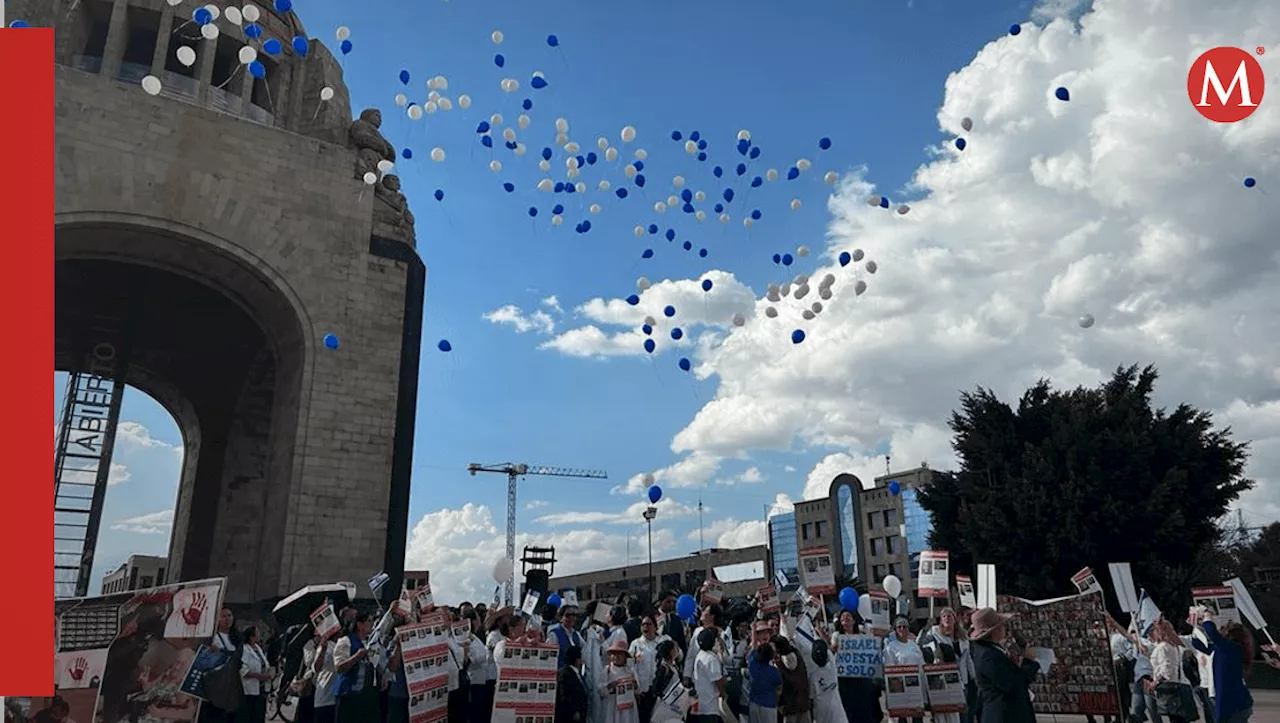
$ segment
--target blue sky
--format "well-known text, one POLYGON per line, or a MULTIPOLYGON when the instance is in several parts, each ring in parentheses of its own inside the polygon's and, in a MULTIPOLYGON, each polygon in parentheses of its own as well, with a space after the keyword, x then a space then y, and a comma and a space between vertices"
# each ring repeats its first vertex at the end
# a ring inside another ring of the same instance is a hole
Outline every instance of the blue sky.
MULTIPOLYGON (((654 355, 577 358, 538 346, 567 330, 593 323, 574 310, 591 299, 620 299, 634 292, 635 279, 696 279, 710 268, 728 272, 760 294, 767 283, 822 265, 831 217, 823 174, 867 167, 866 178, 896 203, 916 199, 906 184, 949 138, 937 126, 947 77, 1033 12, 1028 2, 980 1, 959 8, 939 0, 799 3, 626 3, 394 0, 362 13, 346 2, 299 0, 294 4, 310 34, 336 51, 335 28, 349 27, 354 51, 343 60, 353 108, 379 107, 389 141, 416 154, 397 168, 417 220, 418 250, 429 269, 411 520, 440 509, 486 504, 499 520, 505 501, 501 476, 467 480, 466 464, 510 461, 607 469, 610 482, 530 478, 522 487, 522 502, 546 502, 536 510, 522 510, 522 531, 551 533, 553 526, 533 520, 539 514, 619 512, 635 499, 608 492, 629 477, 677 462, 671 440, 716 393, 716 377, 701 381, 676 367, 676 359, 692 352, 661 349, 654 355), (540 177, 564 178, 564 153, 557 147, 550 174, 537 170, 538 152, 553 143, 555 118, 565 118, 584 156, 602 135, 622 152, 622 161, 584 169, 587 194, 549 194, 533 190, 540 177), (533 100, 530 128, 517 133, 530 150, 523 158, 480 146, 474 127, 497 111, 513 126, 524 98, 533 100), (468 93, 474 105, 411 122, 392 100, 398 92, 425 103, 427 78, 446 75, 449 98, 468 93), (651 206, 671 193, 677 173, 708 194, 705 223, 674 208, 656 215, 651 206), (486 321, 483 316, 508 305, 548 314, 555 331, 548 336, 486 321), (746 128, 763 153, 742 178, 735 177, 735 135, 746 128), (784 174, 801 157, 814 167, 795 181, 778 180, 747 192, 745 181, 774 167, 784 174), (727 184, 712 177, 711 166, 722 165, 738 193, 722 226, 709 208, 727 184), (627 182, 621 167, 638 147, 647 150, 645 190, 627 182), (710 159, 700 164, 670 137, 697 131, 709 142, 710 159), (814 256, 781 273, 769 257, 809 244, 814 256), (651 223, 677 231, 676 244, 657 236, 634 237, 633 227, 651 223), (632 191, 626 201, 594 188, 601 177, 632 191), (568 206, 561 228, 549 225, 550 206, 568 206), (686 238, 709 252, 706 260, 678 248, 686 238), (517 79, 522 88, 509 96, 498 88, 501 78, 517 79), (625 125, 637 128, 637 141, 621 145, 618 134, 625 125), (532 72, 545 72, 549 88, 530 89, 532 72), (431 163, 427 155, 437 145, 449 154, 446 163, 431 163), (754 208, 764 215, 749 231, 741 221, 754 208), (442 355, 434 344, 448 338, 455 351, 442 355), (592 222, 590 233, 573 232, 583 218, 592 222), (831 150, 818 149, 820 137, 832 138, 831 150), (505 68, 494 67, 494 53, 505 55, 505 68), (506 36, 498 46, 489 37, 496 29, 506 36), (504 163, 498 174, 487 166, 493 158, 504 163), (643 248, 654 248, 655 258, 641 261, 643 248), (543 303, 554 295, 562 312, 543 303), (561 47, 547 47, 553 32, 561 47)), ((779 492, 800 499, 810 469, 838 446, 811 442, 784 449, 743 448, 723 461, 701 492, 712 519, 759 520, 779 492)), ((117 523, 160 511, 156 501, 173 498, 178 465, 160 446, 143 444, 116 454, 132 476, 110 489, 98 574, 130 552, 162 552, 164 536, 117 523)), ((122 415, 168 446, 179 442, 175 425, 153 401, 134 392, 122 415)), ((697 517, 667 521, 676 548, 687 548, 697 517)), ((884 454, 888 439, 863 437, 859 454, 884 454)), ((678 503, 696 505, 697 489, 668 489, 678 503)), ((953 390, 991 380, 958 378, 953 390)), ((921 459, 902 459, 894 468, 914 467, 921 459)))

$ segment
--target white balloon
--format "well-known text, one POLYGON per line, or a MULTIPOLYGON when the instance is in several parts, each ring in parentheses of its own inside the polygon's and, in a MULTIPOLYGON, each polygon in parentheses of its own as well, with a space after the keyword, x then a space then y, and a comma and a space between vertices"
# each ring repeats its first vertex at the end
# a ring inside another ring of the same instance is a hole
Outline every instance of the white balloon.
POLYGON ((182 0, 167 0, 168 5, 172 7, 175 7, 181 4, 182 0))
POLYGON ((555 139, 556 145, 563 147, 569 142, 569 139, 567 133, 558 133, 555 139))
POLYGON ((384 159, 379 161, 376 167, 379 172, 383 174, 389 173, 394 167, 394 162, 384 159))
POLYGON ((691 154, 695 154, 698 152, 697 143, 691 140, 688 140, 685 145, 685 149, 686 153, 691 154))
POLYGON ((1085 314, 1079 317, 1078 321, 1079 327, 1086 329, 1090 328, 1094 325, 1095 321, 1094 317, 1089 314, 1085 314))
POLYGON ((320 94, 320 99, 323 101, 327 101, 332 100, 335 94, 334 88, 326 87, 322 88, 320 94))
POLYGON ((618 150, 612 147, 605 150, 605 159, 609 162, 613 162, 617 160, 618 156, 618 150))
POLYGON ((503 137, 505 141, 509 143, 514 142, 516 138, 516 134, 513 128, 508 127, 503 130, 503 137))
MULTIPOLYGON (((636 286, 639 291, 644 291, 650 288, 651 284, 648 279, 644 277, 639 277, 636 282, 636 286)), ((637 228, 643 232, 643 228, 638 227, 637 228)))
POLYGON ((875 274, 878 268, 878 266, 874 260, 868 260, 865 265, 866 271, 870 274, 875 274))
POLYGON ((401 107, 405 107, 408 103, 408 99, 406 95, 401 92, 394 97, 394 101, 397 106, 401 107))
POLYGON ((777 180, 778 176, 778 170, 771 168, 766 171, 765 177, 767 181, 773 182, 777 180))
POLYGON ((489 168, 492 172, 497 173, 502 170, 502 165, 500 161, 495 159, 490 162, 489 168))
POLYGON ((791 289, 791 284, 788 282, 782 284, 779 289, 780 296, 785 297, 789 296, 791 289))
POLYGON ((774 288, 767 291, 766 297, 770 302, 774 303, 778 303, 781 299, 781 295, 779 289, 774 288))
POLYGON ((657 323, 654 317, 650 316, 646 316, 642 323, 652 326, 656 326, 657 323))
POLYGON ((749 131, 745 129, 738 131, 737 138, 740 141, 750 141, 751 135, 749 131))
POLYGON ((517 156, 521 156, 525 155, 527 148, 522 142, 517 142, 514 152, 517 156))
POLYGON ((377 174, 370 172, 366 172, 363 176, 364 182, 368 185, 374 185, 377 181, 377 174))
POLYGON ((423 107, 427 114, 434 114, 438 110, 438 106, 437 102, 433 101, 428 101, 423 107))
POLYGON ((541 159, 538 164, 540 170, 547 173, 550 169, 550 162, 544 159, 541 159))
POLYGON ((860 296, 866 291, 867 287, 866 282, 862 280, 858 280, 855 284, 854 289, 856 296, 860 296))
POLYGON ((628 164, 624 169, 624 175, 629 179, 633 179, 637 174, 637 170, 634 165, 628 164))
POLYGON ((695 212, 695 216, 696 220, 700 222, 705 221, 706 217, 706 212, 700 209, 695 212))
POLYGON ((463 94, 458 97, 458 105, 461 109, 465 110, 470 108, 472 101, 469 95, 463 94))
POLYGON ((535 70, 532 74, 532 77, 542 78, 546 78, 543 72, 539 70, 535 70))
POLYGON ((802 273, 796 275, 791 283, 798 286, 808 284, 809 279, 808 275, 802 273))
POLYGON ((865 256, 864 251, 860 249, 855 249, 852 254, 852 260, 856 262, 860 262, 865 256))
POLYGON ((503 42, 504 36, 501 30, 494 30, 491 35, 491 39, 494 44, 500 44, 503 42))
POLYGON ((824 181, 828 184, 834 184, 838 177, 835 171, 829 171, 824 174, 824 181))
POLYGON ((351 32, 349 28, 345 26, 341 26, 336 29, 335 35, 336 41, 341 42, 347 40, 350 36, 351 32))
POLYGON ((155 96, 161 92, 162 88, 162 84, 158 77, 148 75, 141 79, 141 85, 144 91, 150 95, 155 96))
POLYGON ((797 256, 803 258, 809 255, 810 250, 806 245, 802 245, 797 248, 797 256))
POLYGON ((749 217, 743 220, 744 228, 749 229, 753 226, 753 220, 749 217))
POLYGON ((242 15, 240 9, 233 6, 225 9, 224 16, 231 24, 238 26, 242 25, 242 15))
POLYGON ((571 168, 566 171, 566 178, 570 180, 576 179, 578 177, 579 173, 578 169, 574 168, 571 168))
POLYGON ((492 126, 498 126, 502 124, 504 119, 502 115, 497 113, 491 115, 489 121, 492 126))
POLYGON ((578 162, 576 157, 572 156, 566 159, 566 167, 571 170, 578 168, 578 162))
POLYGON ((444 111, 451 111, 453 106, 452 102, 449 98, 445 97, 441 97, 437 102, 440 109, 444 111))
POLYGON ((694 191, 693 195, 693 199, 699 203, 701 203, 707 199, 707 195, 701 191, 694 191))
POLYGON ((436 75, 433 79, 438 89, 443 90, 448 89, 448 81, 446 77, 442 75, 436 75))
POLYGON ((221 10, 216 5, 212 4, 208 4, 203 7, 210 12, 212 19, 216 21, 221 15, 221 10))
POLYGON ((589 212, 594 215, 599 214, 601 210, 601 206, 598 204, 592 204, 589 208, 589 212))
POLYGON ((492 570, 492 575, 495 582, 499 584, 505 584, 509 581, 514 569, 514 564, 512 560, 504 556, 498 559, 495 563, 492 570))
POLYGON ((902 583, 895 575, 889 575, 884 578, 882 583, 884 590, 893 600, 900 596, 902 589, 902 583))
POLYGON ((558 133, 568 133, 568 121, 562 117, 555 120, 555 128, 558 133))
POLYGON ((801 201, 798 199, 793 199, 790 203, 790 207, 793 211, 801 209, 801 201))
POLYGON ((795 299, 799 300, 805 297, 810 291, 810 287, 806 284, 803 284, 798 286, 795 290, 793 295, 795 299))
POLYGON ((519 128, 524 129, 530 125, 531 121, 530 117, 526 114, 520 114, 517 119, 517 124, 519 128))
POLYGON ((578 193, 585 193, 586 189, 586 184, 582 182, 578 182, 575 186, 575 191, 578 193))
POLYGON ((179 46, 176 51, 176 56, 178 60, 183 66, 190 67, 196 62, 196 54, 193 48, 186 46, 179 46))
POLYGON ((723 224, 727 224, 731 220, 729 215, 727 213, 723 213, 718 216, 719 221, 723 224))
POLYGON ((666 202, 669 207, 674 207, 680 205, 680 199, 674 195, 669 195, 666 202))
POLYGON ((634 155, 635 159, 643 161, 647 158, 647 151, 642 148, 635 150, 634 155))
POLYGON ((604 137, 605 136, 601 136, 596 139, 596 147, 603 151, 609 147, 609 139, 604 137))
POLYGON ((567 153, 577 153, 580 151, 580 147, 578 143, 572 141, 565 144, 564 148, 567 153))
POLYGON ((416 121, 421 119, 423 115, 423 109, 419 106, 415 104, 409 106, 406 112, 408 117, 412 120, 416 121))
POLYGON ((517 80, 509 78, 501 79, 500 86, 503 91, 509 93, 516 91, 519 85, 517 80))
POLYGON ((796 162, 796 168, 802 172, 807 171, 811 168, 811 161, 802 158, 796 162))
POLYGON ((637 225, 634 230, 634 235, 638 238, 643 237, 645 230, 643 226, 637 225))
POLYGON ((656 213, 661 213, 665 212, 667 207, 665 203, 659 201, 655 202, 653 208, 656 213))
POLYGON ((765 315, 769 318, 776 318, 778 315, 778 310, 774 307, 770 306, 765 309, 765 315))
POLYGON ((260 18, 260 11, 258 7, 251 3, 247 3, 242 8, 241 14, 242 14, 244 20, 251 23, 256 23, 260 18))
POLYGON ((553 190, 554 186, 554 182, 550 179, 544 178, 539 181, 536 186, 537 190, 542 191, 549 191, 553 190))
POLYGON ((685 184, 685 180, 682 176, 678 175, 673 178, 672 183, 677 188, 682 188, 685 184))
POLYGON ((621 142, 629 143, 635 140, 637 134, 636 127, 627 125, 623 128, 620 134, 621 142))
POLYGON ((440 162, 444 161, 446 156, 445 152, 441 147, 436 147, 431 150, 430 156, 433 161, 440 162))
POLYGON ((963 130, 967 132, 972 130, 973 124, 972 119, 968 117, 964 117, 961 122, 961 126, 963 130))
POLYGON ((872 613, 872 603, 870 595, 864 594, 859 597, 858 608, 858 612, 864 621, 871 619, 872 613))
POLYGON ((251 46, 245 45, 238 50, 238 58, 241 64, 247 65, 255 61, 258 55, 257 50, 251 46))
POLYGON ((441 99, 441 94, 435 90, 431 90, 428 95, 428 101, 433 101, 437 102, 441 99))
POLYGON ((815 318, 814 312, 808 309, 802 310, 802 317, 806 320, 811 320, 815 318))
POLYGON ((732 322, 735 327, 740 327, 744 326, 745 322, 745 318, 743 314, 739 313, 735 313, 732 318, 732 322))
POLYGON ((906 215, 910 210, 909 205, 904 204, 897 207, 897 213, 900 215, 906 215))
POLYGON ((645 485, 653 485, 655 482, 655 477, 651 474, 647 473, 643 475, 642 480, 645 485))
POLYGON ((220 33, 219 29, 213 22, 202 26, 201 25, 200 32, 203 38, 210 40, 216 40, 220 33))
POLYGON ((602 179, 597 186, 600 191, 606 191, 610 190, 611 186, 610 182, 606 179, 602 179))
POLYGON ((563 217, 560 215, 553 215, 551 219, 552 226, 559 226, 563 224, 563 217))

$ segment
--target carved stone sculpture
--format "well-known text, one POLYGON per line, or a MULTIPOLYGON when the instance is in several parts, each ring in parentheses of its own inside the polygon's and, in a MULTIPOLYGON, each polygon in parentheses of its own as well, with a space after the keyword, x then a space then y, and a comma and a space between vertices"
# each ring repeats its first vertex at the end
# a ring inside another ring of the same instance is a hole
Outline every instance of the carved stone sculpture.
POLYGON ((379 220, 392 226, 408 232, 412 237, 414 229, 414 216, 409 210, 406 197, 400 192, 401 186, 399 177, 388 173, 375 187, 375 195, 385 207, 381 208, 375 206, 375 216, 379 220))
POLYGON ((380 160, 395 162, 395 151, 391 144, 384 138, 379 129, 382 121, 381 113, 376 109, 371 108, 362 111, 359 118, 351 124, 348 132, 349 142, 357 150, 357 159, 355 171, 355 178, 363 178, 366 173, 371 172, 378 173, 377 167, 380 160))

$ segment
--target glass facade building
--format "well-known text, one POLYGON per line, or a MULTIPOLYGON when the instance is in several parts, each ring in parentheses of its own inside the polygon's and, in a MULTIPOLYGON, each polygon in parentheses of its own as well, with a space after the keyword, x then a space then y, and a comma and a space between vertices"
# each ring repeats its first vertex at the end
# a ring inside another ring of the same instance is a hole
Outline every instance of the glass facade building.
POLYGON ((785 574, 789 583, 799 584, 797 535, 795 513, 779 514, 769 518, 770 546, 773 567, 775 574, 780 571, 785 574))
POLYGON ((902 529, 905 539, 911 567, 911 577, 914 579, 919 577, 919 558, 922 551, 929 549, 928 537, 932 529, 931 518, 919 503, 917 490, 913 488, 902 489, 900 494, 903 512, 903 520, 902 529))
POLYGON ((856 495, 851 485, 841 483, 838 487, 837 496, 837 507, 841 538, 841 554, 845 572, 848 577, 859 577, 859 551, 860 533, 858 526, 856 495))

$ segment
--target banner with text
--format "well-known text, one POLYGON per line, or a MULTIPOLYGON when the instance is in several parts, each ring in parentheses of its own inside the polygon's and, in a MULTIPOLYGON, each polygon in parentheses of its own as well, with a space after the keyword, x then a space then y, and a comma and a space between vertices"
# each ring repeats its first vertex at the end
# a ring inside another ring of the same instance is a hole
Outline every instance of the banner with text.
POLYGON ((856 634, 839 634, 836 640, 836 668, 838 677, 877 679, 881 677, 883 664, 883 646, 882 639, 874 635, 856 634))
POLYGON ((440 723, 448 718, 448 682, 458 668, 448 644, 452 631, 447 613, 431 613, 424 616, 421 622, 401 626, 396 629, 396 639, 401 653, 402 669, 409 694, 409 713, 411 723, 440 723))
POLYGON ((921 666, 913 665, 884 666, 884 674, 886 689, 886 703, 887 713, 890 718, 912 718, 923 717, 925 710, 925 701, 924 688, 921 684, 921 666))
POLYGON ((919 576, 916 594, 920 597, 945 599, 949 597, 950 589, 949 562, 949 555, 947 551, 926 550, 921 552, 919 564, 919 576))
POLYGON ((1056 662, 1032 684, 1035 711, 1040 714, 1114 715, 1120 706, 1111 657, 1109 636, 1104 624, 1106 615, 1101 595, 1081 594, 1075 596, 1044 601, 1032 601, 1004 596, 1000 598, 1001 610, 1015 615, 1007 625, 1012 634, 1021 637, 1028 646, 1051 650, 1056 662))
POLYGON ((976 609, 976 597, 975 588, 969 576, 957 575, 956 578, 958 597, 962 608, 971 609, 976 609))
POLYGON ((963 711, 966 706, 965 690, 960 678, 958 663, 924 665, 929 706, 934 716, 943 713, 957 713, 963 711))
POLYGON ((1090 567, 1086 567, 1072 576, 1072 581, 1080 594, 1088 594, 1096 592, 1101 593, 1102 588, 1097 578, 1090 567))
POLYGON ((1233 588, 1226 586, 1214 586, 1212 587, 1197 587, 1192 589, 1193 604, 1207 608, 1218 626, 1224 625, 1228 622, 1241 623, 1240 612, 1233 588))

